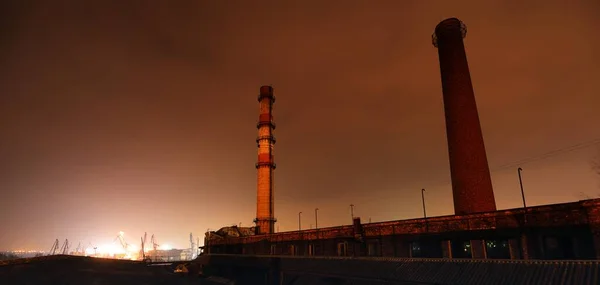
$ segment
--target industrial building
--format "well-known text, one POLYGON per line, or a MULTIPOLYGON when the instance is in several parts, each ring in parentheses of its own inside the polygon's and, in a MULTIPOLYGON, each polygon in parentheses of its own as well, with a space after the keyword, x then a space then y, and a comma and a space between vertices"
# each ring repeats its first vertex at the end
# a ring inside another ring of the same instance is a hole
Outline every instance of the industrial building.
POLYGON ((451 18, 441 22, 436 26, 432 39, 439 57, 455 215, 417 219, 370 223, 362 223, 360 218, 354 218, 351 225, 280 233, 274 233, 274 173, 275 167, 273 149, 275 143, 272 110, 275 99, 272 86, 261 86, 259 96, 260 112, 258 125, 257 200, 256 226, 251 228, 227 227, 205 234, 205 253, 220 253, 250 255, 356 256, 501 259, 600 259, 600 199, 497 211, 484 143, 463 40, 466 35, 466 27, 459 19, 451 18))

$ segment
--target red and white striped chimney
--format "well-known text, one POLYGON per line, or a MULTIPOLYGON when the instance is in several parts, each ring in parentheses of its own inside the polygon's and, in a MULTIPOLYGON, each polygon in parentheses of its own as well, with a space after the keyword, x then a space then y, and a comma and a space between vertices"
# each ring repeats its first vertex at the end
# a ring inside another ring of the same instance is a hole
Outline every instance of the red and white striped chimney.
POLYGON ((260 109, 259 121, 257 122, 258 134, 256 141, 258 145, 258 160, 256 164, 257 174, 257 210, 255 222, 257 227, 256 234, 267 234, 274 233, 274 225, 276 221, 274 217, 274 170, 276 166, 274 162, 273 149, 275 142, 275 138, 272 133, 275 128, 272 113, 272 107, 275 100, 272 86, 261 86, 258 98, 260 109))

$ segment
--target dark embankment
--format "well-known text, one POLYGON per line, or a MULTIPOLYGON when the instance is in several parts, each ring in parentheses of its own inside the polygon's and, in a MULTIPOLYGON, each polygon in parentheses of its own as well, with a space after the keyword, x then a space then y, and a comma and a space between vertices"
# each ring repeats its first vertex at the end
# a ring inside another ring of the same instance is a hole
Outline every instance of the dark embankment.
POLYGON ((105 259, 73 256, 51 256, 44 257, 14 260, 0 264, 0 284, 4 285, 57 284, 65 285, 78 284, 84 285, 89 284, 100 285, 165 284, 217 284, 190 274, 175 274, 172 266, 149 266, 143 262, 105 259))

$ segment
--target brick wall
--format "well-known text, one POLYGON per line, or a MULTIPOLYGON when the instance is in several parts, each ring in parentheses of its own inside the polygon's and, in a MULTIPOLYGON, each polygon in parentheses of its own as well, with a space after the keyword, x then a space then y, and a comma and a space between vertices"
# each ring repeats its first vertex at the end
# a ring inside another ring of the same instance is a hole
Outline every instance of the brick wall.
POLYGON ((344 226, 243 237, 220 237, 206 241, 210 248, 218 248, 222 245, 228 245, 226 250, 214 251, 224 253, 270 254, 272 244, 276 245, 276 254, 291 255, 290 246, 295 246, 297 255, 308 255, 308 246, 313 245, 315 256, 338 256, 338 244, 346 243, 346 256, 370 256, 369 249, 377 251, 377 255, 388 257, 436 257, 451 256, 442 245, 446 242, 471 244, 471 257, 478 258, 486 258, 486 241, 501 241, 506 249, 506 258, 525 259, 545 259, 600 258, 600 203, 600 199, 571 203, 533 207, 529 208, 526 220, 523 209, 517 209, 460 216, 449 216, 386 222, 344 226), (413 244, 425 247, 420 253, 410 251, 413 244), (552 248, 557 243, 566 249, 552 248), (569 249, 573 252, 561 252, 569 249))

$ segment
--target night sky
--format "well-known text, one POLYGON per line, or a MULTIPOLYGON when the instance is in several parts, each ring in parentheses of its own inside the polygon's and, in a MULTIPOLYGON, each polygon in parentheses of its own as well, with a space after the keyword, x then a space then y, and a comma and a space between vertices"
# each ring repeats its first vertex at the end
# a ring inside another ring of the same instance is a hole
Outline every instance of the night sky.
POLYGON ((600 26, 600 1, 397 1, 119 1, 10 1, 0 5, 0 249, 49 249, 56 238, 86 245, 111 243, 120 230, 128 242, 137 244, 142 233, 155 234, 159 242, 187 248, 190 231, 202 238, 206 230, 241 223, 249 227, 255 217, 258 101, 257 97, 260 85, 273 85, 277 99, 274 108, 277 143, 275 147, 275 213, 280 231, 297 229, 298 212, 303 211, 303 227, 314 225, 314 208, 319 207, 319 227, 350 224, 350 203, 364 222, 422 217, 420 188, 426 188, 427 216, 448 215, 453 211, 437 50, 432 46, 431 35, 436 24, 447 17, 458 17, 469 27, 465 42, 499 210, 522 206, 516 168, 521 166, 528 205, 574 201, 600 195, 600 178, 590 166, 599 149, 600 129, 600 39, 596 36, 600 26), (552 156, 543 155, 562 148, 552 156))

